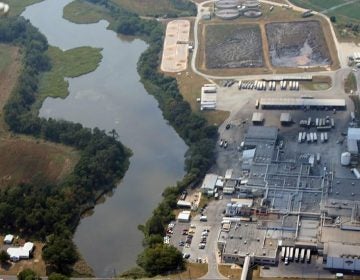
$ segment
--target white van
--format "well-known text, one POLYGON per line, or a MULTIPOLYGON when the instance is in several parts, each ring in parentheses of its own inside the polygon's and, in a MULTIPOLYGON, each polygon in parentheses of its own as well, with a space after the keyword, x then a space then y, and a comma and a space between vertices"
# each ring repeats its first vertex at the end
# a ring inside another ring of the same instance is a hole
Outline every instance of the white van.
POLYGON ((200 219, 200 221, 205 222, 207 221, 207 216, 201 216, 200 219))

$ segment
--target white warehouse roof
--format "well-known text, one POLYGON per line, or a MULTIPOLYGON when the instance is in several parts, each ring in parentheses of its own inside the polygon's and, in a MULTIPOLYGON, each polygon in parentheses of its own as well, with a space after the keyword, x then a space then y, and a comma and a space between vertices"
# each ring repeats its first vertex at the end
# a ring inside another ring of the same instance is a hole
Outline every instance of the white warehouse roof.
POLYGON ((184 211, 180 212, 177 219, 179 220, 177 221, 184 222, 188 222, 190 219, 191 212, 189 211, 184 211))
POLYGON ((213 191, 215 189, 217 180, 218 179, 218 175, 214 174, 206 174, 206 175, 204 179, 202 184, 201 189, 205 190, 209 190, 213 191))
POLYGON ((305 107, 309 106, 330 107, 345 107, 346 105, 345 100, 343 99, 313 99, 293 98, 261 98, 260 101, 261 106, 284 107, 288 106, 289 107, 305 107))

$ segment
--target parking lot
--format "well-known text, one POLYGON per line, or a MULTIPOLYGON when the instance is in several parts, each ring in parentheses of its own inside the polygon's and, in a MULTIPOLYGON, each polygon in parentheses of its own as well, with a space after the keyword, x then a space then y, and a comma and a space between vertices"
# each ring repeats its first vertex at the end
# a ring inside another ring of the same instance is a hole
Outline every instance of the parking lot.
POLYGON ((191 221, 187 223, 174 221, 174 225, 170 239, 170 244, 179 249, 190 262, 199 262, 217 265, 217 241, 220 230, 223 214, 226 204, 230 201, 230 197, 225 197, 221 200, 214 200, 204 209, 203 214, 209 218, 206 222, 200 221, 200 214, 193 217, 191 221))

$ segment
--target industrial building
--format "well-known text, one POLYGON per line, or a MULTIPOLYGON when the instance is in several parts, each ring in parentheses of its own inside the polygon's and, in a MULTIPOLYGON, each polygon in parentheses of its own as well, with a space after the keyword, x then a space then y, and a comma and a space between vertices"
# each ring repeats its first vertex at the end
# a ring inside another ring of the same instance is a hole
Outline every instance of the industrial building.
POLYGON ((261 108, 266 109, 326 109, 324 108, 333 109, 337 109, 342 110, 346 108, 346 104, 344 99, 318 99, 296 98, 261 98, 260 101, 261 108))
POLYGON ((201 187, 201 191, 205 194, 210 195, 208 196, 213 196, 215 191, 216 185, 218 179, 218 175, 214 174, 206 174, 205 178, 204 179, 201 187))
POLYGON ((347 137, 347 146, 348 152, 353 155, 357 155, 359 154, 359 150, 360 132, 360 128, 348 128, 347 137))
POLYGON ((240 179, 242 183, 236 186, 236 198, 227 204, 223 220, 224 226, 218 237, 218 248, 223 262, 243 264, 248 256, 250 264, 275 265, 281 260, 282 250, 294 260, 296 251, 298 261, 310 263, 312 254, 323 255, 324 259, 323 268, 333 271, 360 272, 359 254, 360 246, 360 181, 355 178, 337 178, 332 171, 322 167, 321 163, 313 163, 316 156, 305 151, 298 151, 295 157, 290 156, 294 151, 285 151, 278 143, 278 129, 274 127, 250 126, 245 136, 240 179), (278 157, 281 148, 283 157, 278 157))

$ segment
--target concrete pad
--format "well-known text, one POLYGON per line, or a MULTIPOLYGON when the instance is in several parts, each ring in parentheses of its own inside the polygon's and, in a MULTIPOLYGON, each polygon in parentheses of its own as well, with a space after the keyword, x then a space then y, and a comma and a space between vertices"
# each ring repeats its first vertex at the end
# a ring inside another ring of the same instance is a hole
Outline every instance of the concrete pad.
POLYGON ((175 20, 168 23, 166 30, 166 36, 165 36, 163 52, 161 66, 161 70, 165 72, 177 72, 186 70, 187 66, 188 50, 188 44, 190 32, 190 21, 186 20, 175 20))

